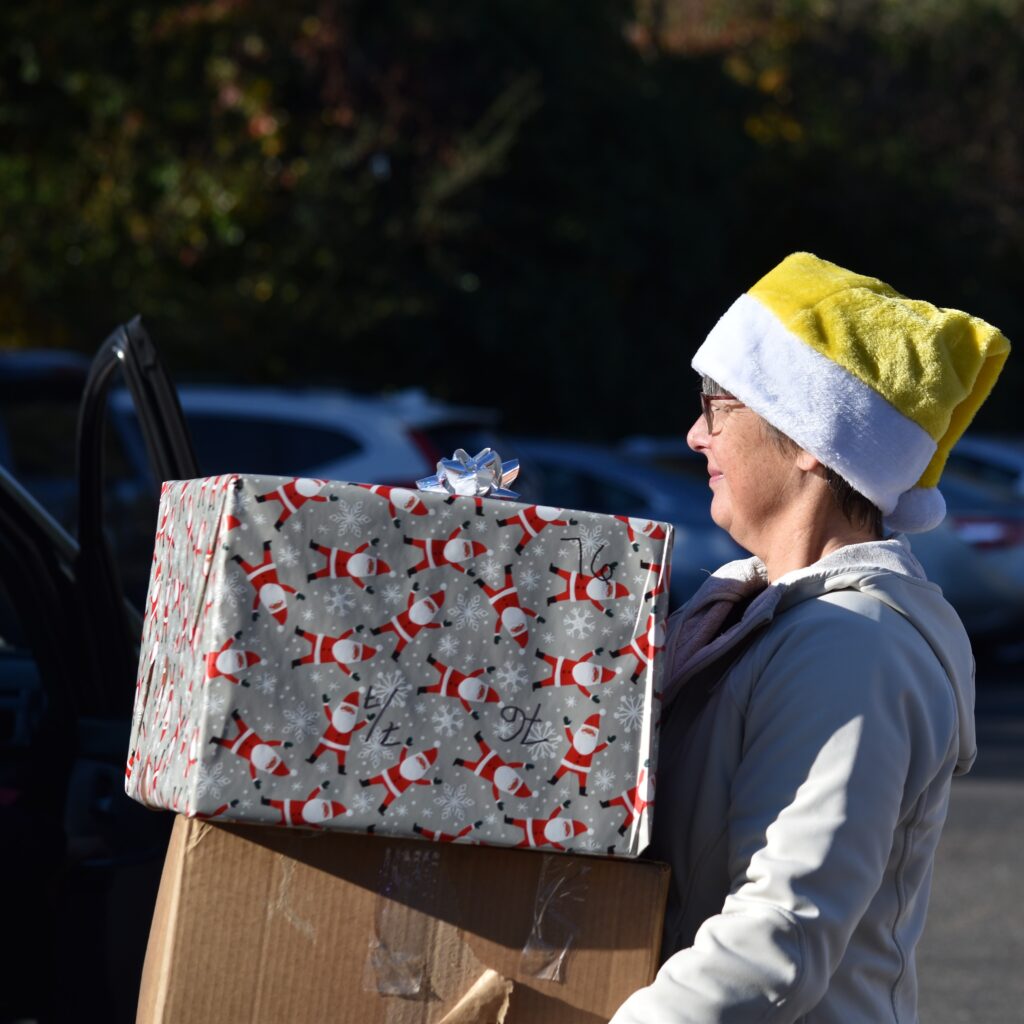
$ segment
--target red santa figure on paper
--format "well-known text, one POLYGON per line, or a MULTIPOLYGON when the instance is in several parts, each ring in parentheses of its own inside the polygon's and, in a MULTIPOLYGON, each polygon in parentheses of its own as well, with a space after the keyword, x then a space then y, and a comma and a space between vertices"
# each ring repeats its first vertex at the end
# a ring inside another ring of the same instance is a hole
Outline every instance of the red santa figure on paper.
POLYGON ((256 652, 233 648, 235 642, 243 633, 239 631, 229 637, 219 649, 205 654, 206 673, 204 682, 209 683, 215 679, 222 678, 235 685, 249 686, 248 682, 241 676, 245 670, 264 662, 256 652))
POLYGON ((493 796, 499 809, 503 809, 502 794, 522 798, 532 797, 533 793, 516 770, 520 768, 533 769, 533 764, 521 762, 505 762, 485 741, 481 732, 477 732, 474 737, 480 747, 480 757, 475 761, 468 761, 462 758, 454 758, 453 765, 470 769, 475 774, 491 783, 493 796))
POLYGON ((463 563, 488 553, 488 549, 482 544, 460 536, 461 531, 469 526, 469 520, 453 531, 446 539, 440 540, 420 539, 407 536, 402 537, 405 544, 419 548, 423 554, 419 562, 407 570, 410 577, 416 573, 427 569, 449 567, 471 576, 475 575, 474 571, 465 567, 463 563))
POLYGON ((637 784, 610 800, 600 800, 600 807, 605 808, 617 806, 623 807, 626 812, 622 825, 618 828, 618 833, 621 837, 626 831, 654 803, 654 777, 644 766, 638 777, 637 784))
POLYGON ((260 788, 261 782, 257 777, 257 772, 283 777, 293 774, 278 754, 276 748, 290 748, 293 744, 279 740, 265 740, 246 724, 237 709, 232 711, 232 716, 236 729, 236 735, 232 737, 211 737, 210 742, 224 747, 248 761, 250 774, 256 788, 260 788))
POLYGON ((615 516, 614 518, 626 524, 628 538, 632 545, 634 551, 639 550, 638 536, 653 540, 664 540, 666 536, 666 531, 663 525, 655 521, 646 519, 623 516, 615 516))
POLYGON ((348 676, 359 682, 359 674, 351 670, 350 666, 372 659, 380 649, 351 638, 363 629, 362 625, 358 625, 337 636, 313 633, 296 627, 295 634, 310 644, 309 654, 292 660, 292 669, 305 665, 314 665, 335 664, 348 676))
POLYGON ((409 595, 406 610, 381 626, 372 628, 371 633, 376 636, 388 632, 394 632, 399 639, 391 656, 395 661, 399 658, 406 645, 413 640, 418 633, 425 629, 439 629, 442 624, 446 627, 452 624, 445 619, 441 624, 433 621, 444 604, 446 584, 441 584, 439 590, 427 597, 417 599, 418 584, 414 584, 414 592, 409 595))
POLYGON ((484 516, 483 497, 478 495, 464 495, 452 494, 444 499, 446 505, 451 505, 458 501, 473 501, 475 508, 475 514, 478 516, 484 516))
POLYGON ((373 538, 351 552, 322 545, 314 541, 310 541, 310 548, 325 557, 325 566, 314 573, 307 574, 307 582, 319 579, 351 579, 359 588, 374 593, 373 587, 365 583, 365 579, 387 574, 394 575, 389 564, 374 554, 370 549, 379 543, 379 538, 373 538))
MULTIPOLYGON (((254 496, 257 502, 275 501, 280 503, 282 511, 274 526, 279 532, 284 523, 307 502, 326 502, 328 497, 319 493, 327 483, 325 479, 295 478, 268 493, 254 496)), ((337 500, 333 495, 330 500, 337 500)))
POLYGON ((405 488, 372 484, 359 483, 358 486, 386 500, 395 526, 400 526, 402 521, 398 517, 398 511, 417 516, 426 516, 431 512, 416 491, 405 488))
POLYGON ((565 733, 570 746, 549 782, 552 786, 567 774, 576 775, 579 787, 579 795, 586 796, 586 785, 592 765, 593 758, 604 750, 615 740, 615 736, 610 736, 607 742, 599 743, 601 718, 605 715, 604 708, 587 718, 582 726, 573 733, 569 727, 570 719, 564 717, 565 733))
MULTIPOLYGON (((196 725, 192 730, 190 737, 187 742, 187 751, 186 762, 183 774, 183 779, 187 781, 192 770, 199 763, 200 733, 199 729, 196 725)), ((179 755, 184 752, 184 745, 183 750, 179 752, 179 755)))
POLYGON ((236 807, 239 802, 238 798, 221 805, 211 812, 197 812, 192 816, 197 819, 203 821, 211 820, 219 817, 226 813, 229 809, 236 807))
POLYGON ((285 827, 305 827, 321 830, 324 822, 340 815, 352 816, 342 803, 326 799, 323 794, 329 785, 329 781, 324 781, 311 792, 305 800, 285 799, 271 799, 265 796, 261 797, 261 805, 271 807, 280 812, 281 818, 276 824, 285 827))
POLYGON ((546 621, 534 611, 521 605, 518 592, 513 583, 511 564, 504 567, 504 582, 497 587, 490 587, 483 579, 477 578, 473 582, 482 588, 496 614, 494 642, 498 642, 500 638, 499 634, 502 629, 518 644, 521 649, 525 649, 528 639, 528 630, 527 617, 533 617, 539 622, 546 621))
POLYGON ((550 846, 564 852, 566 848, 565 844, 577 836, 584 834, 592 834, 593 830, 588 828, 584 822, 560 816, 561 809, 569 807, 570 801, 566 800, 562 804, 558 803, 547 819, 533 818, 516 818, 506 815, 504 819, 505 823, 523 829, 524 840, 516 845, 520 848, 528 847, 535 848, 550 846))
POLYGON ((262 562, 256 565, 248 563, 237 554, 232 557, 242 568, 255 590, 255 597, 253 607, 253 618, 258 617, 258 608, 262 604, 282 629, 287 619, 287 606, 285 594, 289 593, 294 594, 299 600, 304 600, 304 595, 298 592, 294 587, 281 583, 271 552, 271 543, 268 539, 263 545, 264 557, 262 562))
POLYGON ((313 753, 307 760, 311 764, 315 763, 320 756, 328 751, 333 752, 336 758, 338 773, 344 775, 347 755, 350 748, 352 735, 368 725, 366 720, 357 722, 359 707, 359 699, 362 692, 362 688, 351 692, 332 709, 327 694, 323 694, 323 708, 327 721, 327 725, 313 753))
POLYGON ((413 825, 413 830, 416 834, 429 841, 444 843, 454 842, 465 837, 482 824, 482 820, 466 826, 457 833, 453 834, 440 831, 434 831, 424 828, 415 822, 413 825))
POLYGON ((515 548, 517 554, 522 554, 523 550, 547 527, 574 525, 578 522, 571 518, 561 519, 563 509, 540 505, 531 505, 525 507, 515 515, 497 521, 498 527, 519 526, 522 531, 520 538, 515 548))
MULTIPOLYGON (((554 603, 566 601, 588 601, 600 612, 612 617, 613 611, 605 608, 603 602, 628 597, 630 592, 624 585, 611 580, 559 568, 551 564, 548 569, 566 582, 566 587, 561 593, 548 597, 547 602, 549 606, 554 603)), ((613 571, 618 563, 612 563, 607 569, 613 571)))
POLYGON ((660 595, 664 592, 669 582, 669 573, 663 571, 665 567, 663 564, 649 562, 641 560, 639 564, 641 569, 646 570, 653 573, 656 581, 655 586, 646 592, 643 599, 647 601, 660 595))
POLYGON ((471 705, 485 703, 501 703, 500 695, 481 678, 485 671, 489 674, 494 671, 494 666, 480 667, 468 675, 438 661, 434 656, 428 653, 426 661, 439 672, 440 677, 437 683, 429 686, 419 686, 417 694, 430 693, 440 695, 458 700, 466 712, 471 714, 473 718, 478 718, 478 714, 471 705))
POLYGON ((663 624, 657 620, 652 612, 648 618, 646 628, 643 634, 633 640, 626 646, 610 653, 611 657, 633 656, 635 669, 631 675, 631 682, 636 683, 640 676, 652 662, 655 654, 664 648, 665 632, 663 624))
POLYGON ((603 647, 598 647, 578 660, 550 654, 537 649, 534 656, 544 661, 549 668, 548 674, 533 683, 533 688, 576 686, 585 696, 597 702, 599 698, 591 691, 604 683, 612 680, 622 673, 620 668, 612 669, 597 664, 590 659, 603 653, 603 647))
POLYGON ((399 762, 369 779, 360 779, 361 786, 380 785, 385 786, 385 795, 378 809, 379 813, 383 815, 394 800, 413 785, 427 785, 440 783, 440 779, 431 780, 425 777, 427 773, 436 762, 440 743, 435 741, 433 748, 413 754, 408 753, 413 739, 410 738, 402 749, 399 762))

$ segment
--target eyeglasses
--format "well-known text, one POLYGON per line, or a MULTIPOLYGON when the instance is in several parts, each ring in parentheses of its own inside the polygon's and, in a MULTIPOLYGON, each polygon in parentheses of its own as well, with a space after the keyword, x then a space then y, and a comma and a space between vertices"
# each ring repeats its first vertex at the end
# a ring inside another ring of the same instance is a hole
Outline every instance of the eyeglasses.
MULTIPOLYGON (((716 394, 708 394, 700 393, 701 408, 706 424, 708 433, 713 435, 716 407, 713 403, 720 403, 727 402, 733 404, 723 407, 728 409, 743 407, 743 403, 730 394, 726 393, 716 394)), ((720 411, 724 408, 720 405, 716 408, 720 411)))

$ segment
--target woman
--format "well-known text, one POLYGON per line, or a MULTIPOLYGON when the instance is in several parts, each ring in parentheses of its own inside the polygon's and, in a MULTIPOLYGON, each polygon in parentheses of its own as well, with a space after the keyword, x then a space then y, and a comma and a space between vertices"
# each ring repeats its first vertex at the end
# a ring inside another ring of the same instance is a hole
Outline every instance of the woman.
POLYGON ((626 1000, 612 1024, 808 1021, 817 1024, 916 1022, 915 947, 923 929, 935 850, 946 813, 951 778, 974 762, 973 659, 962 625, 897 533, 932 529, 945 515, 938 481, 948 452, 988 394, 1009 351, 1000 332, 967 314, 906 299, 878 280, 855 275, 807 253, 792 254, 729 309, 692 360, 703 379, 702 412, 688 433, 688 444, 707 458, 712 517, 756 557, 723 566, 669 622, 654 838, 650 854, 674 868, 662 950, 667 958, 654 983, 626 1000))

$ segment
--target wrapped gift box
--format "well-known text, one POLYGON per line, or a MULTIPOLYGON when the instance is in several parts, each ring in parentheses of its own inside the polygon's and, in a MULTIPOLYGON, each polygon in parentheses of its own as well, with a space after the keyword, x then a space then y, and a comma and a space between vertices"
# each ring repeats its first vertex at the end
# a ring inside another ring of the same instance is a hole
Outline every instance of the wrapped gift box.
POLYGON ((649 840, 660 664, 672 534, 671 525, 493 499, 317 480, 234 475, 164 484, 144 628, 126 790, 137 801, 193 816, 286 826, 383 832, 438 840, 635 855, 649 840))

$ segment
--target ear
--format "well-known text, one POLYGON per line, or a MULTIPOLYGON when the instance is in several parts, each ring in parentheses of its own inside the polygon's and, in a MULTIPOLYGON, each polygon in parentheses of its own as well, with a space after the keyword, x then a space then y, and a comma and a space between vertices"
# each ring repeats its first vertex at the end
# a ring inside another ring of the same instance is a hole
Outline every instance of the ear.
POLYGON ((795 465, 800 469, 806 472, 813 472, 816 470, 825 468, 821 462, 813 455, 802 448, 798 448, 795 457, 795 465))

